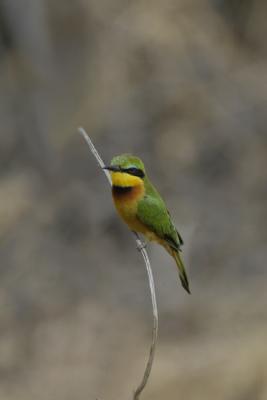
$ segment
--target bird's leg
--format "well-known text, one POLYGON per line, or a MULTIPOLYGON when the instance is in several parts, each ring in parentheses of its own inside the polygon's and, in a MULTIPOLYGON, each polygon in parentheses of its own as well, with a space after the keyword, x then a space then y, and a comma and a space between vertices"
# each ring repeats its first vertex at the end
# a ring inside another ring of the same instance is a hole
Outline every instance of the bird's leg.
POLYGON ((147 242, 142 242, 138 234, 136 233, 138 232, 133 231, 134 236, 135 235, 137 242, 137 250, 141 252, 142 250, 146 248, 147 244, 147 242))

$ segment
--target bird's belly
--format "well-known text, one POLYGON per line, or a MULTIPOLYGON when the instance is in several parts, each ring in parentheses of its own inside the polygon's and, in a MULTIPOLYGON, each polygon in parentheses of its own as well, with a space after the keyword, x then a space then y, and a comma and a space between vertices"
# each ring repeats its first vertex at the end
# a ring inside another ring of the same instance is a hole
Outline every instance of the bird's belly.
POLYGON ((123 202, 119 201, 114 198, 114 202, 117 210, 119 214, 126 224, 129 226, 130 230, 141 233, 150 241, 155 241, 159 242, 159 239, 156 234, 152 231, 138 219, 137 214, 137 206, 136 202, 123 202))

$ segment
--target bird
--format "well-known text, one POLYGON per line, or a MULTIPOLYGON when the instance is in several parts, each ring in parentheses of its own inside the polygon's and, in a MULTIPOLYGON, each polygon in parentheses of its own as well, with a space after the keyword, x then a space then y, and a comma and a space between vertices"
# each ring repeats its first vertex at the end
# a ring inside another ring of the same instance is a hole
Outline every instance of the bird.
POLYGON ((115 207, 119 215, 128 226, 135 234, 140 233, 149 241, 154 241, 163 246, 174 259, 178 268, 179 275, 182 287, 190 294, 189 282, 181 255, 181 247, 184 241, 176 228, 164 201, 147 176, 144 164, 141 159, 130 154, 122 154, 112 158, 110 165, 105 165, 103 168, 109 171, 111 177, 112 187, 112 195, 115 207))

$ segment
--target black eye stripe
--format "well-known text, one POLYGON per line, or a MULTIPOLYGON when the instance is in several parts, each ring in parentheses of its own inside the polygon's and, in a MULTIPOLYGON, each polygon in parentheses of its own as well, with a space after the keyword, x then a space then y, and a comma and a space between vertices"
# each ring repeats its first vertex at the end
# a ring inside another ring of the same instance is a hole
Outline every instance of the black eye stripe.
POLYGON ((133 167, 129 167, 131 168, 127 168, 123 170, 129 174, 142 178, 146 175, 144 173, 141 169, 133 167))

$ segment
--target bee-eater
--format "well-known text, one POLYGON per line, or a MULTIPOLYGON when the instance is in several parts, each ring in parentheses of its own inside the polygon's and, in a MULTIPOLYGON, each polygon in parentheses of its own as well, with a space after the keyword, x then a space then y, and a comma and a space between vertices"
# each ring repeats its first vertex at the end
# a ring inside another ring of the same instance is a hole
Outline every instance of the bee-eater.
POLYGON ((162 245, 174 259, 178 267, 181 283, 185 290, 190 293, 188 280, 183 262, 180 253, 183 241, 172 221, 170 214, 167 209, 165 203, 155 188, 149 180, 147 176, 143 162, 138 158, 129 154, 123 154, 113 158, 110 166, 103 167, 110 171, 112 183, 112 194, 115 206, 119 214, 133 232, 140 232, 149 240, 155 241, 162 245))

